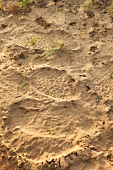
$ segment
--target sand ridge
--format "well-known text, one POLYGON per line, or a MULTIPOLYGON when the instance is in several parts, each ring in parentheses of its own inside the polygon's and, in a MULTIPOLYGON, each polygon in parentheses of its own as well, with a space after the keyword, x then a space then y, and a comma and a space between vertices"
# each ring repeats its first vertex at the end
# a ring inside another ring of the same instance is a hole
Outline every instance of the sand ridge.
MULTIPOLYGON (((52 1, 34 1, 34 4, 28 6, 28 10, 24 14, 10 13, 5 9, 1 14, 0 19, 0 69, 0 131, 0 170, 37 170, 89 170, 113 170, 113 142, 112 138, 113 134, 113 125, 112 121, 113 105, 113 76, 112 72, 113 68, 113 51, 112 47, 113 37, 112 38, 113 25, 110 12, 103 13, 103 8, 100 9, 100 2, 94 0, 92 6, 88 5, 85 0, 67 1, 60 0, 54 4, 52 1)), ((109 5, 101 1, 101 6, 104 5, 104 10, 109 5)))

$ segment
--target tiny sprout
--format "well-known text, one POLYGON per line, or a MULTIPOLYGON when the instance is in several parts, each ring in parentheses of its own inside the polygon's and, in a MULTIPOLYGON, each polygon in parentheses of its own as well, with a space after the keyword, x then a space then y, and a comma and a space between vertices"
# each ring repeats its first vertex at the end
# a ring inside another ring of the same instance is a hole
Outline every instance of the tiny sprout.
POLYGON ((79 36, 82 37, 83 33, 80 29, 80 31, 79 36))
POLYGON ((110 78, 113 78, 113 70, 110 75, 110 78))
POLYGON ((33 45, 36 43, 37 37, 35 36, 31 38, 29 42, 32 46, 33 45))
POLYGON ((21 1, 20 2, 21 7, 22 6, 27 4, 27 0, 23 0, 21 1))

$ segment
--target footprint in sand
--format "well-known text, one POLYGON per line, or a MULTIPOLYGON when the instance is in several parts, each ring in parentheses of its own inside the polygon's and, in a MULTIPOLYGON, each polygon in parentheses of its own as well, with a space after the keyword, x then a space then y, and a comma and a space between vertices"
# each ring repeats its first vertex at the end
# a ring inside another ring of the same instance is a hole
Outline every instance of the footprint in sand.
POLYGON ((76 82, 71 76, 67 75, 66 71, 64 71, 52 68, 47 67, 43 67, 36 70, 31 73, 31 78, 33 89, 34 87, 36 91, 39 91, 46 95, 51 96, 55 98, 59 98, 64 99, 70 98, 76 96, 76 82))
POLYGON ((50 155, 58 156, 59 152, 62 153, 67 147, 67 150, 74 147, 78 139, 77 135, 78 136, 81 136, 85 134, 81 131, 84 131, 84 129, 90 130, 92 126, 92 120, 88 117, 88 113, 90 116, 90 112, 86 110, 77 101, 73 102, 63 101, 57 103, 51 102, 47 99, 39 100, 41 99, 33 99, 27 98, 11 105, 8 114, 7 118, 5 118, 3 126, 5 134, 5 141, 14 148, 16 148, 20 154, 24 155, 28 159, 36 159, 37 162, 46 158, 47 155, 52 156, 50 155), (87 127, 86 124, 86 120, 87 122, 87 127))

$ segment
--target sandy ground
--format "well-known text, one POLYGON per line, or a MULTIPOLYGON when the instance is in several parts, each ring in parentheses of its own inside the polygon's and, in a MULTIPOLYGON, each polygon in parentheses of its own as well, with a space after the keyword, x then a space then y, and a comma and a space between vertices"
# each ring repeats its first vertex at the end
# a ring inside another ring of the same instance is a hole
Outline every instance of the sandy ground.
POLYGON ((102 1, 97 0, 91 4, 82 0, 60 0, 55 3, 47 1, 37 1, 26 8, 24 16, 22 12, 14 9, 9 14, 6 7, 0 15, 0 170, 90 170, 113 170, 113 24, 111 15, 112 9, 102 1))

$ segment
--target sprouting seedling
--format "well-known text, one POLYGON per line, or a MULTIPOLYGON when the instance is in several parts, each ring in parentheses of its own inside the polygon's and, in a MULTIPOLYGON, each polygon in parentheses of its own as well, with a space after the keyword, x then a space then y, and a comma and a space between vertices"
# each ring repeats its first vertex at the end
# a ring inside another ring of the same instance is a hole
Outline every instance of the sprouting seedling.
POLYGON ((54 45, 53 48, 52 48, 49 50, 48 51, 45 55, 40 58, 42 59, 47 58, 48 57, 55 53, 59 50, 64 46, 64 44, 59 42, 53 42, 54 45))
POLYGON ((93 7, 92 6, 92 4, 91 0, 89 0, 84 3, 84 7, 89 8, 93 7))
POLYGON ((35 36, 31 38, 29 42, 32 46, 33 45, 36 43, 37 37, 38 36, 35 36))
POLYGON ((58 42, 53 42, 53 45, 58 45, 60 46, 64 43, 58 42))
POLYGON ((26 76, 23 72, 22 77, 23 77, 20 87, 20 89, 23 89, 25 85, 26 76))
POLYGON ((110 7, 112 10, 113 8, 113 2, 110 7))
POLYGON ((82 37, 83 33, 80 29, 80 31, 79 36, 82 37))
POLYGON ((28 4, 32 4, 33 2, 33 0, 28 0, 27 2, 28 4))
POLYGON ((23 0, 19 2, 20 6, 21 7, 22 7, 27 4, 27 0, 23 0))
POLYGON ((104 14, 103 19, 106 19, 108 17, 105 15, 104 14))
POLYGON ((113 78, 113 70, 110 75, 110 78, 113 78))
POLYGON ((23 20, 27 19, 27 17, 23 15, 19 17, 19 20, 23 20))
POLYGON ((51 122, 50 131, 50 135, 53 135, 53 126, 51 122))

